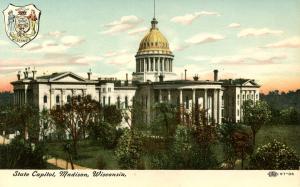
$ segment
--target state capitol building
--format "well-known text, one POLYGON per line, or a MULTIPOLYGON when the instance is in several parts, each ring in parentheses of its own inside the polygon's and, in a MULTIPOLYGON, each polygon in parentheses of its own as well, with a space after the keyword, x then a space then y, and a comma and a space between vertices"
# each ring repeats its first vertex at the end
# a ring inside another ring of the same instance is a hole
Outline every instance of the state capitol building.
POLYGON ((12 82, 14 93, 14 104, 18 105, 29 104, 35 105, 41 110, 45 108, 49 110, 57 106, 63 105, 69 102, 71 98, 75 96, 79 97, 88 96, 97 101, 103 106, 110 105, 115 105, 119 108, 125 110, 133 105, 133 100, 140 103, 142 113, 141 118, 145 123, 150 124, 155 117, 154 104, 161 102, 166 102, 183 108, 188 111, 192 109, 194 105, 198 105, 200 109, 205 110, 208 120, 215 123, 220 124, 224 121, 238 122, 243 119, 242 107, 243 101, 250 99, 254 101, 259 100, 259 90, 260 86, 252 79, 235 79, 221 80, 218 76, 218 70, 212 70, 214 80, 201 80, 196 76, 191 80, 187 80, 186 75, 181 80, 173 71, 173 67, 176 63, 174 56, 169 47, 168 39, 160 32, 157 26, 158 22, 154 17, 151 23, 151 27, 149 31, 140 42, 138 51, 135 56, 136 69, 132 74, 132 80, 129 80, 127 74, 125 80, 119 80, 115 78, 105 78, 91 79, 91 72, 87 72, 87 77, 82 77, 71 72, 58 72, 47 75, 40 76, 36 76, 36 71, 31 71, 25 70, 22 76, 19 72, 16 81, 12 82))

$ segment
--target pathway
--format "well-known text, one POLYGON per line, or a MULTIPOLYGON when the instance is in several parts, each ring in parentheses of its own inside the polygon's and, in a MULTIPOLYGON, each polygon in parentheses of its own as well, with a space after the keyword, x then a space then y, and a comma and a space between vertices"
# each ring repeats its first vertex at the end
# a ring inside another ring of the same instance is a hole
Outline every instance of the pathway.
MULTIPOLYGON (((71 163, 59 158, 55 159, 57 158, 50 158, 52 159, 48 159, 47 162, 48 163, 55 166, 59 168, 66 169, 71 169, 72 167, 71 168, 71 163)), ((74 169, 92 169, 90 168, 84 167, 76 164, 72 164, 74 165, 74 169)))

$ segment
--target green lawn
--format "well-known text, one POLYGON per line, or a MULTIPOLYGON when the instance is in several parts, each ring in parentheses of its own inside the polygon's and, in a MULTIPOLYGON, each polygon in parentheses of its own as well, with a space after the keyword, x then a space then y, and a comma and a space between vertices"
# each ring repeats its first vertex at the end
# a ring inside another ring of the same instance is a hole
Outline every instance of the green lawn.
MULTIPOLYGON (((276 139, 284 143, 289 147, 293 148, 300 156, 300 142, 299 144, 300 136, 300 125, 297 126, 293 125, 279 125, 277 126, 265 126, 261 128, 257 134, 256 139, 256 148, 259 146, 267 143, 274 139, 276 139)), ((97 169, 97 157, 101 155, 106 165, 105 169, 118 169, 118 164, 116 159, 114 155, 114 150, 110 150, 106 149, 99 145, 93 145, 88 142, 90 141, 81 141, 78 145, 78 151, 79 155, 78 159, 74 160, 74 163, 86 167, 93 168, 97 169)), ((63 142, 56 142, 48 144, 49 154, 53 156, 57 155, 56 156, 60 158, 66 159, 66 155, 63 151, 63 142)), ((220 162, 223 161, 223 155, 221 143, 214 146, 214 153, 216 154, 217 158, 220 162)), ((147 161, 147 155, 144 155, 144 157, 147 161)), ((149 166, 146 162, 146 168, 149 168, 149 166)))
POLYGON ((276 125, 272 126, 268 125, 269 126, 263 126, 259 131, 257 134, 256 139, 256 147, 263 145, 269 142, 274 139, 276 139, 281 142, 285 143, 288 147, 293 148, 300 157, 300 125, 276 125))
MULTIPOLYGON (((118 165, 116 160, 114 156, 114 150, 109 150, 104 148, 100 146, 90 144, 89 141, 80 141, 78 145, 78 159, 73 159, 74 163, 82 166, 97 169, 97 157, 101 156, 106 164, 106 167, 103 169, 117 169, 118 165)), ((58 157, 66 160, 67 156, 64 152, 63 149, 63 143, 57 142, 53 143, 49 143, 48 145, 48 149, 49 155, 58 157)))

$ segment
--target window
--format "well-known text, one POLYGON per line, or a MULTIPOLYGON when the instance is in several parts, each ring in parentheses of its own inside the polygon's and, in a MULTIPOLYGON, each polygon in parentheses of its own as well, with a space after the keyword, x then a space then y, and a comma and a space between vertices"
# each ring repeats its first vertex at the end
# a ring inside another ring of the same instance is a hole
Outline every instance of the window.
POLYGON ((117 108, 121 109, 120 108, 120 96, 118 96, 117 99, 117 108))
POLYGON ((110 102, 111 98, 109 95, 108 100, 108 104, 110 107, 110 102))
POLYGON ((80 101, 81 103, 81 96, 79 94, 77 98, 79 103, 80 101))
POLYGON ((108 88, 108 92, 111 92, 111 88, 108 88))
POLYGON ((104 88, 102 89, 105 94, 106 90, 106 89, 104 88))
POLYGON ((258 99, 258 94, 256 94, 256 99, 258 99))
POLYGON ((243 95, 243 100, 245 100, 245 95, 243 95))
POLYGON ((91 95, 87 95, 87 99, 90 100, 91 100, 91 95))
POLYGON ((104 95, 103 98, 103 106, 105 106, 106 97, 104 95))
POLYGON ((71 96, 69 94, 67 97, 67 103, 70 103, 71 101, 71 96))
POLYGON ((60 98, 58 94, 56 97, 56 103, 59 104, 60 102, 60 98))
POLYGON ((239 99, 239 93, 237 96, 237 99, 239 99))
POLYGON ((47 101, 47 96, 45 95, 43 99, 43 100, 46 105, 47 101))
POLYGON ((240 114, 239 108, 237 111, 237 116, 241 115, 240 114))
POLYGON ((189 109, 189 99, 187 95, 185 98, 186 102, 185 100, 186 108, 187 109, 189 109))
POLYGON ((128 108, 128 97, 126 95, 125 100, 125 108, 128 108))

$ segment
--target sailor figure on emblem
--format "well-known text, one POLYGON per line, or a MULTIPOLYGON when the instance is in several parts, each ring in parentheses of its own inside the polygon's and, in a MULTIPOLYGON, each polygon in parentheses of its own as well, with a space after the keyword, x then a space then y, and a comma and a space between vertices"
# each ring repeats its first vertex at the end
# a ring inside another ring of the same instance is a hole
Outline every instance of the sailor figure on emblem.
POLYGON ((11 11, 13 10, 9 11, 8 16, 8 31, 11 35, 12 31, 13 33, 15 29, 15 15, 13 15, 13 11, 11 11))

